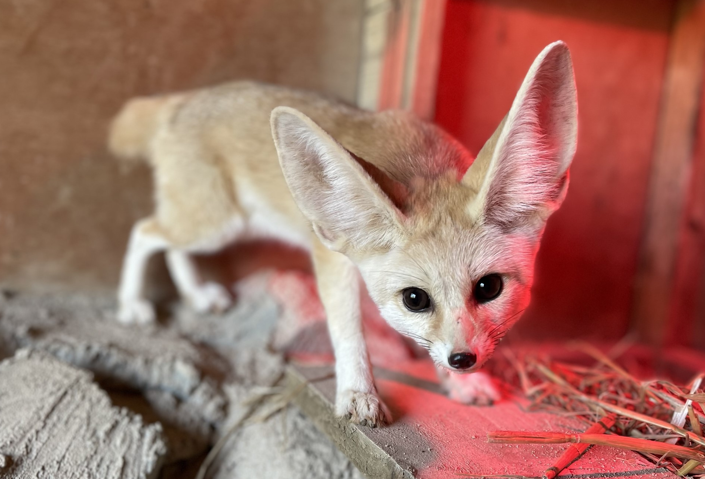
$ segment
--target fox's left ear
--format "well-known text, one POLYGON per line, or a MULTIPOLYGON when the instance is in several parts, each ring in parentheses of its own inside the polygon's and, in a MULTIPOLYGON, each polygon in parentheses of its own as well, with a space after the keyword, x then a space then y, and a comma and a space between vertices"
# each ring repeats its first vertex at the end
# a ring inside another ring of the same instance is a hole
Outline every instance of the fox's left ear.
POLYGON ((548 216, 560 206, 566 194, 568 183, 568 170, 577 146, 577 96, 570 53, 564 42, 555 42, 544 49, 533 63, 507 115, 483 148, 463 179, 463 183, 478 192, 470 207, 472 214, 507 231, 525 226, 541 227, 548 216))
POLYGON ((358 161, 327 133, 304 114, 292 108, 280 106, 274 109, 271 116, 272 133, 284 177, 294 199, 304 216, 311 222, 313 229, 323 244, 332 250, 347 254, 370 248, 388 248, 402 233, 403 215, 380 186, 393 180, 375 181, 374 176, 385 176, 382 172, 363 161, 358 161))

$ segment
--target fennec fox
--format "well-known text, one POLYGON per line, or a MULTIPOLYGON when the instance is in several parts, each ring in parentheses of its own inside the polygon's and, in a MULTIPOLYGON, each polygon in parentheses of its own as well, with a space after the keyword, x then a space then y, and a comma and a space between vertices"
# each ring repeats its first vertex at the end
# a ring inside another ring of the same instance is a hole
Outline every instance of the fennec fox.
POLYGON ((152 306, 141 296, 147 257, 165 249, 168 266, 180 294, 198 311, 227 309, 232 299, 222 286, 201 282, 189 254, 215 251, 239 237, 274 237, 311 251, 320 296, 325 308, 336 359, 337 389, 336 412, 362 424, 375 425, 390 421, 388 411, 377 395, 363 335, 359 305, 360 279, 390 326, 428 350, 455 400, 483 403, 497 397, 491 382, 481 374, 447 374, 476 372, 528 305, 534 260, 547 218, 562 204, 568 184, 568 169, 574 155, 577 138, 577 99, 569 50, 561 41, 547 46, 534 61, 506 117, 475 159, 456 141, 439 128, 402 111, 368 112, 310 93, 254 83, 239 82, 181 94, 135 99, 127 103, 115 120, 110 135, 110 148, 119 157, 147 159, 154 169, 156 213, 133 226, 119 290, 119 320, 143 324, 155 320, 152 306))

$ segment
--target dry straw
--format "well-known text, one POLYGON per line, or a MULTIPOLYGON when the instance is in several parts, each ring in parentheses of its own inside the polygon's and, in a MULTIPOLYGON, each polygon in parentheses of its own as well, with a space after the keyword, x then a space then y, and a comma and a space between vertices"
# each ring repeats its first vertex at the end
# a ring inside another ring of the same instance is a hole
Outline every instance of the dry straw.
POLYGON ((529 400, 531 410, 541 410, 581 419, 592 426, 582 434, 567 434, 560 432, 530 432, 500 431, 492 432, 487 436, 490 442, 521 444, 526 443, 573 443, 561 458, 543 474, 548 479, 555 477, 591 445, 614 447, 638 452, 663 467, 679 475, 705 476, 705 439, 702 426, 705 422, 705 392, 701 386, 704 376, 698 376, 686 386, 679 386, 668 381, 640 381, 608 355, 591 345, 579 344, 578 348, 598 362, 592 367, 553 361, 548 358, 526 355, 520 358, 508 351, 504 354, 512 369, 498 363, 497 371, 505 371, 505 379, 519 386, 529 400), (513 371, 508 378, 506 371, 513 371))

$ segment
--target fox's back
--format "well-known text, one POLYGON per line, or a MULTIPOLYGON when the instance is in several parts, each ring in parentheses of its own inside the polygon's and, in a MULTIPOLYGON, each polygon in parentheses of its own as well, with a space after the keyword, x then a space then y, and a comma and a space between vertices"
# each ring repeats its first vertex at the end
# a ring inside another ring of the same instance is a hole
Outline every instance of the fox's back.
POLYGON ((232 166, 237 170, 246 167, 252 171, 272 166, 279 169, 269 121, 272 110, 278 106, 287 106, 297 109, 308 116, 348 150, 368 162, 376 166, 398 181, 408 185, 415 176, 436 177, 450 170, 458 170, 459 176, 464 173, 473 158, 453 139, 439 128, 404 111, 392 110, 376 113, 360 109, 331 97, 311 92, 252 82, 230 83, 193 92, 174 113, 172 127, 181 134, 196 134, 207 144, 237 162, 232 166), (244 156, 236 159, 229 152, 244 156))
POLYGON ((203 225, 198 228, 214 232, 232 216, 246 216, 253 223, 270 226, 273 236, 292 230, 298 237, 288 236, 289 242, 302 243, 310 230, 308 222, 303 218, 290 193, 283 176, 272 137, 270 118, 272 110, 279 106, 290 106, 308 116, 350 152, 380 169, 393 179, 409 187, 417 177, 433 178, 450 173, 458 182, 473 159, 459 144, 439 128, 404 111, 369 112, 320 94, 252 82, 234 82, 209 88, 163 97, 166 112, 162 111, 150 154, 156 177, 157 214, 165 223, 171 224, 175 236, 187 238, 191 231, 176 234, 196 217, 203 225))

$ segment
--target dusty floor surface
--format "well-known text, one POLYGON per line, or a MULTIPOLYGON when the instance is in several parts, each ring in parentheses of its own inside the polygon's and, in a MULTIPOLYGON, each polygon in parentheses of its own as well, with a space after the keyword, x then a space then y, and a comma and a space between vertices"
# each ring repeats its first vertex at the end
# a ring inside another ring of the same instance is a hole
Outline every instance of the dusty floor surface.
MULTIPOLYGON (((13 408, 28 410, 22 398, 44 395, 46 370, 25 365, 19 382, 24 388, 15 387, 4 381, 0 389, 0 429, 7 427, 12 416, 15 431, 29 431, 20 439, 4 434, 0 441, 0 478, 35 478, 44 470, 59 471, 51 477, 69 477, 70 468, 80 469, 81 477, 166 478, 194 478, 210 447, 245 413, 247 398, 271 385, 283 374, 284 358, 269 348, 272 337, 297 336, 291 329, 273 332, 281 313, 278 302, 270 292, 271 275, 261 274, 240 283, 236 289, 237 305, 225 315, 195 315, 178 303, 166 307, 159 325, 150 327, 124 327, 113 320, 114 299, 76 295, 27 295, 4 292, 0 301, 0 368, 17 382, 20 375, 9 367, 28 355, 40 363, 50 361, 69 376, 80 378, 83 390, 90 392, 91 399, 72 401, 72 409, 47 411, 54 424, 69 424, 72 417, 84 417, 85 437, 60 426, 55 430, 65 434, 61 448, 72 457, 93 457, 98 459, 60 465, 62 455, 42 454, 41 450, 47 442, 43 423, 30 413, 18 417, 13 408), (119 422, 135 426, 120 437, 127 456, 138 446, 150 450, 150 461, 131 456, 118 465, 110 463, 111 444, 102 431, 120 433, 119 422), (150 430, 150 441, 135 431, 150 430)), ((362 476, 334 445, 292 406, 261 422, 245 426, 230 437, 208 470, 208 478, 358 478, 362 476)))

